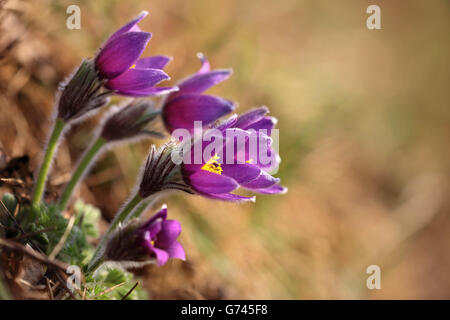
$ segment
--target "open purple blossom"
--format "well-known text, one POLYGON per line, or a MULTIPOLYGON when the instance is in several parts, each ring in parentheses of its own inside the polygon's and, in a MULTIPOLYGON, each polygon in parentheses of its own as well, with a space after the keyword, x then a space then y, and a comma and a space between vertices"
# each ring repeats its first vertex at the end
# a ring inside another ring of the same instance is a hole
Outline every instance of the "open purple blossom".
MULTIPOLYGON (((279 184, 280 180, 269 174, 267 169, 276 167, 280 160, 273 150, 272 145, 272 139, 262 129, 273 129, 275 121, 264 116, 267 112, 266 107, 250 111, 238 118, 232 117, 223 123, 212 128, 214 140, 219 142, 219 149, 211 148, 209 143, 203 140, 194 142, 191 152, 185 155, 181 168, 184 180, 196 193, 210 198, 227 201, 255 201, 255 197, 247 197, 232 193, 240 187, 260 194, 282 194, 288 190, 279 184), (197 162, 196 157, 200 152, 201 163, 197 162), (202 145, 196 148, 195 143, 199 143, 202 145), (269 119, 273 124, 267 124, 269 119)), ((209 135, 207 131, 204 135, 209 135)))
POLYGON ((181 232, 181 224, 176 220, 167 220, 167 207, 163 205, 163 208, 147 221, 143 224, 139 224, 135 221, 131 222, 124 227, 118 230, 110 239, 106 248, 105 255, 106 260, 117 261, 124 261, 145 262, 155 260, 158 266, 164 265, 169 259, 173 258, 185 260, 185 252, 183 247, 177 240, 181 232))
MULTIPOLYGON (((272 136, 272 131, 277 123, 277 119, 275 117, 267 116, 269 110, 266 106, 252 109, 247 112, 240 115, 236 120, 236 122, 233 126, 247 131, 254 130, 258 132, 268 136, 272 136)), ((269 173, 278 167, 281 161, 281 159, 277 153, 269 145, 268 151, 268 155, 272 159, 266 163, 263 162, 258 159, 258 165, 263 169, 269 173)))
POLYGON ((180 243, 176 240, 181 232, 181 224, 176 220, 167 220, 167 207, 163 207, 163 208, 139 228, 138 232, 141 233, 142 245, 146 247, 150 256, 152 257, 156 257, 158 266, 166 263, 169 258, 175 258, 185 260, 185 252, 180 243))
POLYGON ((182 129, 192 130, 194 126, 194 121, 201 121, 203 125, 207 125, 215 121, 221 117, 233 111, 235 107, 233 102, 219 97, 204 94, 202 93, 215 85, 227 79, 231 74, 231 69, 222 69, 210 70, 210 65, 206 58, 200 54, 199 56, 202 62, 202 66, 197 73, 185 79, 178 83, 179 90, 168 95, 163 105, 162 112, 162 117, 168 131, 172 133, 175 129, 184 128, 182 129))
POLYGON ((137 24, 149 14, 144 10, 139 16, 128 23, 111 35, 100 50, 95 59, 95 67, 98 72, 100 78, 106 80, 105 87, 120 95, 137 97, 142 96, 149 96, 165 94, 171 92, 176 91, 177 87, 154 87, 160 82, 171 78, 162 70, 171 58, 164 56, 155 56, 143 58, 139 58, 143 52, 147 44, 151 38, 151 33, 141 31, 137 24))

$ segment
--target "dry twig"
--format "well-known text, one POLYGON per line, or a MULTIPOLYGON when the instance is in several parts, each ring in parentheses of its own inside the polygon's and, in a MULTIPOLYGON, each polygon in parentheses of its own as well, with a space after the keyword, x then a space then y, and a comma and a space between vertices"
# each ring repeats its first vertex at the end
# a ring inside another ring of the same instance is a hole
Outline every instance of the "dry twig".
POLYGON ((123 296, 121 300, 125 300, 134 290, 139 284, 139 282, 136 282, 134 286, 123 296))

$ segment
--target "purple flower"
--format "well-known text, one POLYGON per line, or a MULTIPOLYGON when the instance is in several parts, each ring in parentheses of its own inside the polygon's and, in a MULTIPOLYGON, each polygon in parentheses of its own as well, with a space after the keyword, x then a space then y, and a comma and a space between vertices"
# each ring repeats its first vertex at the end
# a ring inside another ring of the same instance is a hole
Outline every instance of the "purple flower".
POLYGON ((184 249, 177 239, 181 232, 181 224, 176 220, 167 220, 167 206, 162 206, 164 207, 145 223, 141 224, 137 224, 136 220, 132 221, 124 227, 118 230, 110 239, 106 248, 105 255, 106 260, 123 262, 132 261, 137 262, 155 260, 158 266, 164 265, 170 258, 175 258, 185 260, 185 253, 184 249))
POLYGON ((214 142, 219 141, 219 148, 210 148, 210 138, 195 142, 189 154, 185 155, 181 168, 184 180, 191 188, 199 194, 210 198, 228 201, 255 201, 255 197, 247 197, 231 193, 240 187, 260 194, 275 194, 284 193, 288 190, 279 184, 280 179, 274 177, 267 172, 277 166, 281 160, 272 148, 272 140, 265 131, 272 130, 276 122, 274 118, 265 117, 268 108, 259 108, 237 117, 232 117, 223 123, 205 132, 205 136, 214 137, 214 142), (196 162, 196 157, 201 159, 201 163, 196 162), (195 146, 198 142, 202 146, 195 146))
MULTIPOLYGON (((269 112, 268 108, 264 106, 265 107, 254 108, 245 113, 240 115, 233 126, 247 131, 250 130, 254 130, 258 132, 268 136, 272 136, 272 131, 277 123, 277 119, 275 117, 267 116, 268 111, 269 112)), ((266 171, 270 172, 277 168, 280 164, 281 160, 280 156, 270 147, 268 150, 268 155, 270 156, 271 160, 265 163, 264 163, 258 159, 259 163, 257 164, 266 171)))
POLYGON ((185 260, 185 252, 180 243, 176 240, 181 232, 181 224, 175 220, 167 220, 167 207, 164 207, 143 225, 138 230, 141 234, 142 245, 146 247, 151 258, 152 257, 156 257, 157 263, 159 266, 165 264, 169 258, 175 258, 185 260))
POLYGON ((231 75, 231 70, 227 69, 217 70, 210 71, 210 64, 203 55, 199 54, 202 64, 200 70, 195 74, 178 83, 179 91, 171 93, 165 100, 162 111, 162 117, 168 131, 172 132, 176 129, 182 128, 192 130, 194 126, 194 121, 201 121, 203 125, 207 125, 215 121, 219 118, 233 111, 235 107, 231 101, 216 96, 201 94, 205 91, 215 85, 227 79, 231 75))
POLYGON ((151 33, 141 31, 137 24, 149 13, 144 10, 137 18, 131 21, 110 36, 95 58, 95 67, 101 78, 106 80, 105 87, 121 95, 136 97, 158 95, 176 91, 177 87, 154 87, 161 81, 171 79, 162 69, 170 61, 170 57, 160 56, 155 56, 139 59, 151 37, 151 33))

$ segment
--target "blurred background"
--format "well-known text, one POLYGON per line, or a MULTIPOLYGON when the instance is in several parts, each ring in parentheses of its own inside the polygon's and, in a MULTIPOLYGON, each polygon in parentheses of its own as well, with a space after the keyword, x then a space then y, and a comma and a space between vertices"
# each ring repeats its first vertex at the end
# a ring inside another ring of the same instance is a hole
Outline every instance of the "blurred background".
MULTIPOLYGON (((151 298, 286 299, 381 299, 450 298, 450 204, 449 200, 450 74, 450 5, 448 1, 409 1, 239 0, 215 1, 156 0, 150 1, 0 0, 0 167, 12 158, 19 157, 35 170, 47 135, 57 86, 79 63, 83 57, 91 57, 109 34, 143 10, 151 13, 140 25, 143 30, 153 32, 153 37, 144 55, 165 54, 175 57, 167 69, 173 83, 197 70, 199 63, 195 56, 200 51, 205 53, 214 68, 232 67, 235 74, 210 92, 239 102, 238 112, 266 104, 279 120, 281 164, 278 175, 290 192, 280 196, 258 196, 255 204, 229 204, 177 193, 165 199, 171 217, 180 220, 183 226, 181 241, 187 249, 188 262, 172 261, 161 268, 150 267, 136 271, 142 278, 151 298), (66 9, 71 3, 81 7, 81 30, 66 29, 66 9), (381 31, 366 28, 367 8, 372 3, 381 7, 381 31), (381 269, 381 290, 368 290, 366 267, 377 264, 381 269)), ((161 141, 144 141, 137 144, 119 147, 104 155, 93 169, 78 192, 78 196, 100 208, 105 218, 103 228, 129 194, 150 145, 161 141)), ((71 169, 89 141, 96 123, 95 119, 73 128, 59 151, 48 190, 57 194, 69 178, 71 169)))

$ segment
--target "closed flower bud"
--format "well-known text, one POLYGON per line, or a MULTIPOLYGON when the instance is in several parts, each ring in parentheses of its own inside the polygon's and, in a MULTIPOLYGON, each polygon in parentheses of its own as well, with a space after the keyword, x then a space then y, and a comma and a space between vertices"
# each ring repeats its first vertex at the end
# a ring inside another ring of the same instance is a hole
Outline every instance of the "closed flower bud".
POLYGON ((58 114, 56 115, 66 123, 79 119, 96 109, 108 103, 110 92, 102 89, 105 81, 99 79, 93 63, 91 60, 84 60, 74 73, 60 86, 57 102, 58 114))
POLYGON ((180 166, 176 164, 172 161, 172 153, 177 145, 173 142, 169 142, 157 150, 153 145, 147 159, 143 169, 141 181, 139 187, 139 194, 142 198, 146 198, 161 191, 173 189, 184 191, 190 193, 194 192, 184 183, 181 175, 180 166))
POLYGON ((120 108, 116 108, 108 115, 106 117, 103 124, 100 135, 103 139, 109 142, 113 142, 128 139, 140 138, 147 135, 161 138, 165 137, 161 133, 148 129, 147 126, 158 116, 160 112, 154 109, 153 105, 150 101, 136 100, 120 108))

